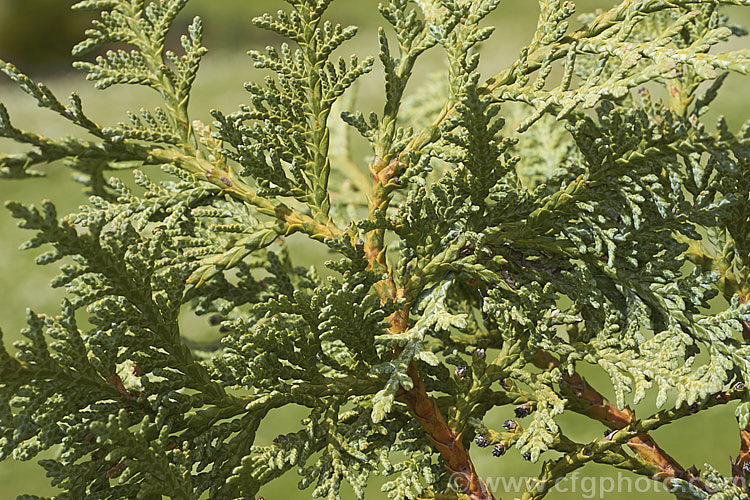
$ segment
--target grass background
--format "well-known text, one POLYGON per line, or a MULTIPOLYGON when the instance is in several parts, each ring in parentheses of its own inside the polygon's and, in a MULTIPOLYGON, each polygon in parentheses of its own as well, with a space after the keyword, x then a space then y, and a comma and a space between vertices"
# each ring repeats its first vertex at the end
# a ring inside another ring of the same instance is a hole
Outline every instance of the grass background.
MULTIPOLYGON (((98 92, 78 74, 58 71, 68 63, 67 49, 60 49, 71 24, 78 27, 86 22, 83 16, 53 11, 66 2, 55 0, 0 0, 0 54, 19 62, 21 69, 48 84, 60 97, 75 89, 82 94, 87 111, 96 119, 105 124, 124 120, 124 111, 157 105, 156 98, 142 88, 120 88, 98 92), (33 55, 32 47, 47 47, 46 56, 33 55), (53 19, 42 20, 45 7, 53 19)), ((286 7, 280 0, 196 0, 187 7, 183 25, 196 13, 205 19, 206 43, 210 50, 197 81, 192 102, 193 118, 210 121, 209 108, 232 111, 246 98, 241 83, 261 76, 250 64, 245 51, 279 41, 250 25, 250 18, 265 11, 286 7)), ((17 339, 24 322, 26 308, 53 313, 58 310, 61 294, 49 287, 49 281, 56 273, 56 268, 40 268, 34 265, 34 253, 16 251, 19 245, 31 235, 14 228, 15 224, 6 211, 0 211, 0 322, 7 344, 17 339)), ((725 473, 729 473, 728 453, 736 453, 738 445, 733 409, 723 406, 654 432, 659 443, 684 465, 711 463, 725 473)), ((536 3, 531 0, 506 0, 488 22, 499 29, 485 47, 482 69, 488 77, 512 61, 533 32, 536 21, 536 3)), ((0 199, 37 203, 44 199, 55 199, 61 214, 86 201, 67 171, 50 164, 45 180, 0 182, 0 199)), ((338 0, 331 11, 332 20, 359 25, 362 33, 344 49, 364 56, 377 54, 375 28, 381 24, 375 0, 338 0)), ((37 109, 35 103, 3 80, 0 84, 0 99, 9 109, 16 125, 56 137, 72 132, 64 121, 37 109)), ((625 482, 621 493, 607 493, 593 488, 601 474, 616 478, 617 474, 602 466, 590 465, 580 471, 587 480, 562 485, 568 492, 552 491, 549 499, 600 498, 617 499, 648 498, 674 498, 643 482, 629 484, 648 489, 648 493, 628 490, 625 482)), ((10 500, 23 493, 51 495, 58 491, 49 486, 36 462, 0 462, 0 500, 10 500)), ((515 478, 533 476, 539 465, 525 464, 514 450, 500 460, 491 456, 488 450, 475 449, 471 452, 481 476, 515 478)), ((717 105, 718 113, 725 113, 734 126, 748 118, 747 80, 731 77, 717 105)), ((269 443, 277 434, 295 431, 303 413, 294 408, 275 411, 260 430, 259 441, 269 443)), ((583 417, 566 415, 560 419, 563 429, 573 439, 590 440, 601 435, 604 427, 583 417)), ((268 500, 283 498, 309 498, 309 492, 298 492, 293 473, 273 482, 261 492, 268 500)), ((416 93, 432 74, 446 65, 436 49, 417 68, 408 92, 416 93)), ((363 80, 360 106, 375 109, 382 100, 382 76, 377 71, 363 80)), ((301 264, 319 264, 326 256, 323 246, 295 240, 294 247, 301 264)), ((493 409, 486 423, 498 427, 504 419, 512 417, 512 408, 493 409)), ((578 1, 579 11, 613 4, 605 1, 578 1)), ((738 15, 740 21, 750 25, 749 9, 733 8, 728 13, 738 15)), ((194 335, 211 334, 203 323, 190 322, 194 335)), ((641 415, 653 410, 653 397, 637 408, 641 415)), ((382 498, 375 480, 368 490, 368 498, 382 498)), ((520 492, 498 489, 496 493, 505 499, 520 496, 520 492)), ((0 140, 0 151, 16 151, 19 146, 0 140)), ((750 46, 747 38, 730 42, 735 46, 750 46)), ((602 376, 590 369, 587 375, 597 380, 602 376)))

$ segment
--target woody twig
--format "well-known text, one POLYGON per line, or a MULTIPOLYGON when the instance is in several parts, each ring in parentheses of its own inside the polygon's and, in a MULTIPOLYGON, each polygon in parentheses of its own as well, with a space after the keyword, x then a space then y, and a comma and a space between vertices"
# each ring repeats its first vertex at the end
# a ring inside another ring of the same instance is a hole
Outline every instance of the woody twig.
MULTIPOLYGON (((608 400, 576 372, 572 375, 564 373, 560 382, 576 397, 570 403, 573 410, 601 422, 612 430, 618 430, 628 427, 636 420, 634 412, 629 408, 620 409, 608 400)), ((657 467, 659 471, 655 479, 666 480, 673 478, 685 479, 705 489, 705 485, 697 478, 693 469, 685 469, 677 461, 661 448, 647 432, 630 439, 627 443, 628 447, 639 456, 657 467)), ((547 370, 557 367, 561 364, 555 357, 544 351, 539 351, 532 360, 537 367, 547 370)))

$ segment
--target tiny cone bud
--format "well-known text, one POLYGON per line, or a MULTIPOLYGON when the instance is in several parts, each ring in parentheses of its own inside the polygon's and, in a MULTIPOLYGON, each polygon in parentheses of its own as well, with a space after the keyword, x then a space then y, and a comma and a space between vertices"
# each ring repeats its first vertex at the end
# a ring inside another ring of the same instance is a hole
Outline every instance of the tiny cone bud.
POLYGON ((505 454, 506 450, 505 444, 499 443, 493 447, 492 451, 492 455, 496 457, 499 457, 505 454))
POLYGON ((523 418, 527 416, 531 413, 532 409, 531 404, 529 403, 525 403, 515 408, 514 411, 516 418, 523 418))
POLYGON ((483 448, 489 446, 490 442, 485 437, 481 435, 477 435, 475 439, 475 443, 478 447, 483 448))

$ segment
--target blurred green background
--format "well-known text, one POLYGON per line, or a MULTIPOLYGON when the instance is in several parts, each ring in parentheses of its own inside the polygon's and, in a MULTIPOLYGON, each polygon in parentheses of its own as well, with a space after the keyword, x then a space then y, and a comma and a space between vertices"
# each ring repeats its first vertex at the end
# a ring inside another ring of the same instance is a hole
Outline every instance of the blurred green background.
MULTIPOLYGON (((124 111, 157 104, 150 92, 136 88, 114 88, 99 93, 78 74, 66 71, 72 61, 69 52, 90 19, 88 13, 71 13, 68 0, 0 0, 0 58, 12 61, 31 76, 48 84, 61 97, 75 89, 81 93, 88 113, 105 124, 125 120, 124 111)), ((287 7, 281 0, 194 0, 187 8, 180 25, 186 25, 194 14, 203 16, 209 53, 198 78, 192 104, 193 117, 208 122, 210 107, 232 112, 244 98, 242 83, 262 75, 251 67, 245 51, 279 41, 250 25, 250 19, 263 12, 287 7)), ((26 308, 53 313, 59 309, 60 292, 49 287, 49 281, 56 273, 56 268, 38 268, 33 262, 35 254, 18 252, 17 247, 31 235, 17 229, 6 211, 0 211, 0 299, 0 322, 7 344, 17 339, 23 326, 26 308)), ((683 465, 710 463, 729 474, 728 453, 736 454, 739 442, 732 408, 718 408, 658 430, 654 437, 683 465)), ((488 22, 499 29, 485 46, 482 69, 489 77, 514 59, 535 28, 537 8, 534 0, 506 0, 488 22)), ((547 497, 551 499, 597 498, 620 499, 674 497, 660 492, 649 482, 634 482, 632 476, 592 465, 582 469, 577 481, 568 481, 547 497), (622 491, 611 493, 607 477, 612 478, 622 491)), ((47 168, 48 177, 42 180, 0 183, 0 199, 37 203, 46 198, 54 200, 62 213, 86 201, 78 185, 71 181, 69 173, 52 165, 47 168)), ((375 0, 337 0, 330 14, 335 22, 356 24, 362 28, 359 36, 344 48, 361 56, 376 55, 376 27, 382 24, 375 0)), ((0 80, 0 100, 8 107, 16 125, 56 137, 71 132, 65 122, 37 109, 36 104, 4 80, 0 80)), ((488 451, 475 448, 471 451, 481 476, 499 481, 496 493, 505 500, 521 495, 511 481, 534 474, 539 465, 524 463, 515 451, 500 459, 493 458, 488 451), (509 481, 504 489, 502 479, 509 481)), ((23 493, 50 495, 55 493, 36 463, 0 462, 0 500, 10 500, 23 493)), ((730 78, 719 100, 716 113, 725 113, 734 127, 746 120, 750 109, 747 79, 730 78)), ((291 408, 272 414, 272 421, 261 428, 260 441, 268 444, 277 434, 295 431, 303 414, 291 408)), ((573 439, 590 440, 601 435, 604 426, 581 417, 567 416, 560 419, 563 428, 573 439)), ((261 493, 269 500, 281 498, 309 498, 309 492, 298 492, 293 473, 271 483, 261 493)), ((415 80, 407 91, 417 93, 421 84, 446 66, 437 49, 417 67, 415 80)), ((362 82, 360 106, 375 109, 381 100, 382 76, 376 71, 362 82)), ((322 246, 295 240, 293 246, 301 265, 318 264, 327 256, 322 246)), ((512 407, 493 410, 486 423, 497 428, 505 418, 512 418, 512 407)), ((206 324, 185 318, 193 336, 213 335, 206 324)), ((745 25, 750 24, 750 8, 734 8, 727 11, 745 25)), ((579 12, 613 4, 605 1, 579 0, 579 12)), ((368 498, 383 498, 375 480, 368 490, 368 498)), ((653 410, 653 396, 637 409, 642 415, 653 410)), ((750 47, 750 39, 739 39, 726 44, 733 47, 750 47)), ((19 146, 0 140, 0 151, 17 151, 19 146)), ((602 376, 593 369, 585 373, 595 381, 602 376)))

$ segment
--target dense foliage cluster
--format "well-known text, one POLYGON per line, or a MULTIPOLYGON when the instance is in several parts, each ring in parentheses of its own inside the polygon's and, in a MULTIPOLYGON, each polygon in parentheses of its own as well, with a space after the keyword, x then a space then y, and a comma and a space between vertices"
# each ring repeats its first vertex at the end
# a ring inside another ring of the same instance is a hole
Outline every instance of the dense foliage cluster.
POLYGON ((287 0, 286 10, 256 18, 254 23, 288 41, 248 55, 269 75, 262 83, 247 83, 248 103, 232 113, 214 111, 212 125, 191 121, 188 104, 201 57, 203 25, 197 17, 182 38, 179 54, 165 48, 173 22, 188 0, 83 0, 73 7, 99 13, 74 55, 112 46, 98 57, 75 63, 99 89, 125 84, 149 87, 163 97, 163 107, 131 113, 127 123, 105 126, 88 117, 76 93, 65 103, 10 64, 0 61, 0 69, 41 105, 81 128, 81 137, 51 138, 17 128, 0 104, 0 136, 28 145, 27 153, 0 155, 0 176, 14 180, 40 174, 33 167, 54 161, 74 170, 92 197, 79 211, 60 217, 51 201, 28 207, 10 201, 8 208, 34 236, 24 247, 45 249, 38 264, 60 263, 62 271, 52 284, 68 293, 59 314, 30 314, 15 355, 0 349, 0 458, 28 459, 59 445, 58 458, 40 461, 63 499, 254 498, 270 480, 293 470, 313 497, 337 499, 345 483, 362 499, 370 476, 383 475, 388 498, 494 498, 474 469, 471 454, 518 454, 541 466, 523 499, 541 499, 568 473, 595 461, 668 482, 680 498, 747 499, 750 457, 750 125, 735 133, 723 120, 707 126, 702 120, 729 73, 750 73, 750 50, 724 51, 720 42, 745 33, 722 16, 721 5, 750 5, 748 0, 622 0, 592 14, 577 15, 573 1, 539 0, 539 26, 514 63, 488 79, 479 75, 479 46, 494 43, 484 20, 500 0, 383 0, 379 59, 338 58, 339 48, 358 33, 326 18, 332 0, 287 0), (701 472, 681 465, 658 446, 648 432, 717 405, 735 402, 741 440, 730 477, 707 464, 701 472), (258 428, 271 411, 291 405, 307 408, 307 419, 266 446, 256 444, 258 428), (284 243, 297 232, 335 253, 326 270, 297 268, 284 243), (384 73, 384 105, 379 113, 359 113, 352 85, 378 65, 384 73), (442 51, 448 59, 446 74, 414 93, 408 85, 416 62, 426 51, 442 51), (567 436, 557 417, 565 412, 580 412, 612 429, 579 443, 567 436), (201 344, 184 338, 180 318, 187 309, 220 327, 220 342, 201 344), (607 376, 617 400, 609 402, 576 371, 583 364, 598 366, 607 376), (496 429, 483 419, 491 408, 514 405, 517 418, 496 429), (659 412, 638 416, 629 407, 654 394, 659 412), (350 142, 357 131, 371 148, 360 158, 350 142), (170 179, 161 183, 150 171, 160 167, 170 179))

